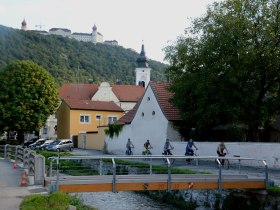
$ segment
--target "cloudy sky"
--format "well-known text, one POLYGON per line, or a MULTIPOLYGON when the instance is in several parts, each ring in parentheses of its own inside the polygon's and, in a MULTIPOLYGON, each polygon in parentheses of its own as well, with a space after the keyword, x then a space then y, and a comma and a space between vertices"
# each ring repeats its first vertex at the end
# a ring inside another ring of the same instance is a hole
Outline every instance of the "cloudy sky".
POLYGON ((51 28, 57 27, 60 28, 67 28, 74 32, 91 33, 92 27, 95 23, 99 31, 104 36, 104 40, 117 40, 120 45, 126 48, 132 48, 140 52, 142 39, 145 45, 146 54, 149 58, 163 62, 164 55, 163 48, 176 40, 176 38, 184 33, 184 29, 190 25, 190 18, 198 17, 205 13, 208 4, 212 4, 215 0, 143 0, 139 1, 133 0, 0 0, 0 25, 6 26, 19 29, 22 21, 25 17, 28 29, 35 29, 39 30, 41 24, 41 29, 47 31, 51 28))

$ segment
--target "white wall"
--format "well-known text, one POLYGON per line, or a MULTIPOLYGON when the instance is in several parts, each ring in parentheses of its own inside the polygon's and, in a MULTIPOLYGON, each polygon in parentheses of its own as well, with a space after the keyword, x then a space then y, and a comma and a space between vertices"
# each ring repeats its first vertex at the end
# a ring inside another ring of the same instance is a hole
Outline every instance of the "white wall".
POLYGON ((126 144, 128 138, 130 138, 135 147, 134 154, 141 154, 144 148, 143 146, 147 139, 149 139, 152 146, 153 146, 152 153, 155 154, 162 154, 164 144, 167 136, 167 132, 172 133, 168 127, 168 122, 162 112, 149 85, 143 98, 135 116, 131 124, 124 126, 121 132, 118 137, 114 137, 114 139, 109 139, 106 135, 106 139, 107 147, 108 151, 115 154, 125 154, 126 144), (149 96, 150 100, 147 100, 149 96), (153 115, 153 111, 156 113, 153 115), (144 113, 144 116, 141 114, 144 113))
MULTIPOLYGON (((257 159, 265 159, 267 163, 269 168, 276 168, 280 169, 280 143, 262 143, 240 142, 233 142, 229 143, 225 143, 229 151, 229 157, 233 157, 234 155, 238 155, 242 157, 252 158, 257 159)), ((198 148, 197 152, 199 156, 217 156, 216 150, 219 142, 194 142, 198 148)), ((175 141, 177 142, 171 142, 175 149, 171 152, 176 155, 184 155, 187 142, 175 141)), ((264 166, 262 162, 258 161, 241 161, 241 165, 256 166, 264 166)), ((156 153, 159 155, 160 153, 156 153)))

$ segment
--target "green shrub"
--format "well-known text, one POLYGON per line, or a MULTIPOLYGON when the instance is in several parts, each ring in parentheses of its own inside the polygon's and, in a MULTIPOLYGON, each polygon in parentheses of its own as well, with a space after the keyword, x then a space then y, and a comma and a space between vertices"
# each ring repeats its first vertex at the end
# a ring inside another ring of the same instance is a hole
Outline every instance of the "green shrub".
POLYGON ((280 187, 276 186, 272 187, 271 187, 267 189, 268 193, 272 195, 275 195, 280 196, 280 187))
POLYGON ((22 202, 20 205, 20 210, 51 210, 49 209, 56 210, 67 210, 68 207, 70 202, 70 199, 67 194, 66 194, 62 192, 55 192, 49 195, 37 194, 35 194, 31 195, 26 197, 22 202))
POLYGON ((24 198, 20 205, 20 210, 36 210, 40 209, 41 210, 45 210, 49 209, 48 201, 48 197, 46 195, 38 194, 35 194, 28 196, 24 198))
POLYGON ((48 201, 50 208, 50 209, 61 210, 66 210, 70 203, 70 199, 68 195, 65 193, 61 192, 57 191, 59 192, 55 192, 49 195, 49 200, 48 198, 49 202, 48 201))

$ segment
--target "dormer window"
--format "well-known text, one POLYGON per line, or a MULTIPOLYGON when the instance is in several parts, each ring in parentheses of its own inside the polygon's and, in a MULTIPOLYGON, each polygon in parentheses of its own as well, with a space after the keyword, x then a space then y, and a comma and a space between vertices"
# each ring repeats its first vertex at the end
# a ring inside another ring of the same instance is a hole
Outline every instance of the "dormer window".
POLYGON ((152 111, 152 115, 155 115, 155 111, 152 111))
POLYGON ((147 101, 150 101, 150 97, 147 97, 147 101))
POLYGON ((144 117, 144 112, 142 112, 142 117, 144 117))

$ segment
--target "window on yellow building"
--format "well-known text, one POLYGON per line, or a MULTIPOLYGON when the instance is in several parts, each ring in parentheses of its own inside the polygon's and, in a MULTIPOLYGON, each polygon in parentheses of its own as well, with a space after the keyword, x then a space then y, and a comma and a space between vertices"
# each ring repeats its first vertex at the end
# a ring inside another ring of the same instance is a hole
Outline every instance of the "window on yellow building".
POLYGON ((118 120, 118 117, 116 116, 109 116, 108 119, 108 124, 112 123, 118 120))
POLYGON ((80 123, 83 124, 90 124, 90 115, 82 114, 80 116, 80 123))

